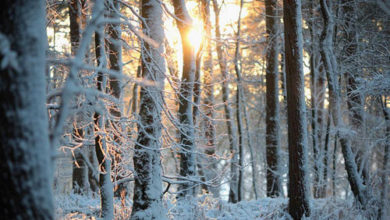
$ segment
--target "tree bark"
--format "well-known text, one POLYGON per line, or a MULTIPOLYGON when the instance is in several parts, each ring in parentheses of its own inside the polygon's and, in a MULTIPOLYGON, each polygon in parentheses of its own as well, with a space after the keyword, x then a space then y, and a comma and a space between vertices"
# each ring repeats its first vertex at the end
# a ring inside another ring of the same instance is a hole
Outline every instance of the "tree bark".
POLYGON ((268 48, 267 49, 266 60, 267 64, 266 71, 266 150, 267 172, 266 176, 267 184, 267 197, 278 197, 280 194, 280 190, 281 186, 278 166, 279 160, 279 96, 278 75, 279 77, 278 64, 279 48, 278 35, 277 37, 279 25, 277 11, 277 0, 265 0, 266 14, 266 21, 267 43, 268 48))
POLYGON ((54 219, 54 208, 52 196, 52 171, 53 163, 51 156, 53 152, 50 148, 49 141, 47 111, 45 105, 46 96, 45 91, 45 51, 47 44, 45 26, 45 1, 39 0, 24 1, 20 0, 5 0, 0 8, 0 40, 1 44, 0 61, 1 65, 0 70, 0 119, 2 128, 0 130, 0 168, 1 172, 0 185, 0 214, 2 219, 54 219))
POLYGON ((245 1, 241 0, 240 3, 240 8, 239 15, 237 23, 236 44, 234 60, 234 64, 237 80, 236 106, 237 107, 236 114, 237 123, 238 141, 238 155, 239 153, 238 164, 239 168, 238 177, 237 196, 238 202, 242 200, 242 195, 244 164, 244 160, 243 137, 243 128, 241 111, 242 109, 242 101, 243 93, 242 82, 240 62, 240 49, 241 27, 241 20, 242 10, 244 2, 245 1))
POLYGON ((179 109, 178 113, 180 125, 180 143, 181 149, 179 154, 180 156, 180 175, 183 177, 189 179, 179 187, 179 197, 184 197, 187 195, 195 196, 195 189, 194 184, 190 179, 196 175, 196 167, 195 152, 194 135, 193 112, 193 94, 195 71, 196 66, 195 61, 196 60, 195 53, 195 48, 192 46, 188 35, 192 27, 192 20, 187 10, 184 0, 173 0, 174 11, 177 18, 176 22, 180 33, 183 53, 183 68, 179 96, 179 109))
MULTIPOLYGON (((203 26, 206 33, 206 38, 204 43, 205 51, 203 66, 204 88, 203 86, 204 98, 204 111, 206 116, 203 122, 204 122, 206 142, 206 148, 205 150, 206 158, 205 162, 202 166, 205 176, 206 181, 210 181, 216 179, 218 175, 217 170, 217 161, 215 157, 216 146, 215 145, 215 137, 214 108, 214 96, 213 73, 213 63, 211 33, 212 29, 212 25, 210 19, 210 6, 211 0, 201 0, 201 13, 203 22, 203 26)), ((205 184, 202 184, 202 188, 207 191, 211 192, 215 198, 219 198, 219 187, 206 186, 205 184)))
POLYGON ((140 95, 140 106, 139 115, 140 121, 138 125, 138 135, 133 158, 135 174, 135 180, 132 212, 131 219, 165 219, 162 202, 162 181, 161 172, 160 149, 162 144, 161 135, 162 123, 161 115, 163 99, 162 89, 164 89, 165 69, 164 59, 162 55, 164 50, 163 46, 164 34, 162 15, 163 13, 159 0, 141 0, 141 16, 145 19, 142 28, 145 35, 153 39, 159 46, 156 48, 146 42, 141 41, 141 70, 143 79, 152 81, 156 85, 149 86, 145 85, 141 86, 140 95))
MULTIPOLYGON (((81 20, 81 16, 82 6, 80 0, 70 0, 68 4, 70 27, 69 36, 70 34, 71 53, 74 57, 80 44, 81 20)), ((82 154, 84 150, 82 146, 74 152, 75 160, 73 164, 72 181, 72 187, 75 193, 82 193, 88 190, 89 183, 88 182, 88 168, 81 154, 82 154)), ((77 139, 83 139, 83 132, 81 128, 77 128, 79 120, 76 115, 76 119, 73 125, 73 139, 77 142, 77 139)))
MULTIPOLYGON (((113 197, 114 195, 113 190, 113 186, 111 180, 111 158, 109 155, 107 147, 107 142, 105 136, 97 134, 100 132, 105 132, 105 123, 106 118, 104 113, 99 112, 95 112, 94 118, 95 128, 95 147, 96 155, 98 162, 100 170, 99 179, 99 184, 101 201, 101 217, 105 219, 109 219, 114 217, 113 197)), ((96 58, 98 66, 106 67, 106 59, 104 43, 104 33, 101 27, 95 34, 95 48, 96 58)), ((97 81, 97 90, 104 92, 106 89, 106 77, 100 72, 98 72, 97 81)))
POLYGON ((386 105, 387 100, 385 96, 385 101, 381 100, 382 110, 385 118, 386 124, 386 130, 385 132, 386 136, 386 140, 384 148, 383 163, 382 173, 383 172, 381 179, 382 179, 382 190, 383 190, 381 194, 381 206, 379 207, 378 214, 378 220, 384 220, 387 216, 389 213, 388 208, 387 208, 389 203, 388 200, 388 190, 389 192, 388 175, 389 171, 388 170, 388 165, 390 157, 390 151, 389 153, 390 143, 390 113, 386 105))
MULTIPOLYGON (((116 98, 120 102, 114 104, 110 109, 110 114, 109 118, 110 122, 108 123, 111 127, 110 131, 113 137, 113 156, 112 171, 114 178, 114 182, 122 179, 121 173, 122 169, 121 163, 122 159, 121 139, 120 134, 122 130, 122 125, 120 121, 121 117, 122 109, 122 101, 121 97, 122 89, 122 83, 120 77, 112 76, 110 74, 108 81, 108 88, 111 95, 116 98)), ((109 65, 109 69, 116 71, 118 74, 122 74, 122 62, 121 39, 121 29, 120 24, 113 23, 107 25, 107 37, 105 40, 107 50, 109 65)), ((107 9, 109 18, 114 19, 120 19, 118 14, 120 10, 119 1, 117 0, 107 0, 107 9)), ((115 187, 114 192, 115 197, 124 197, 127 193, 125 184, 121 183, 115 187)))
POLYGON ((288 109, 288 132, 289 154, 289 178, 288 191, 289 203, 288 207, 290 215, 295 219, 301 219, 303 215, 310 216, 310 206, 309 202, 310 192, 308 189, 307 172, 307 141, 306 108, 304 92, 303 57, 302 21, 301 6, 301 0, 284 0, 284 10, 285 48, 286 70, 287 101, 288 109))

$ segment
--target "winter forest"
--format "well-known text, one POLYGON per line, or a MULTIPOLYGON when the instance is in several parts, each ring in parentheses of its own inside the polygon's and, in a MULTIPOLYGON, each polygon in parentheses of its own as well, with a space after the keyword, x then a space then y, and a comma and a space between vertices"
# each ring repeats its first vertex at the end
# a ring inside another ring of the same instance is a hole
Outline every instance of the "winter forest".
POLYGON ((0 219, 129 219, 133 220, 166 219, 188 220, 193 219, 370 219, 385 220, 390 218, 390 2, 385 0, 50 0, 2 0, 0 6, 0 219))

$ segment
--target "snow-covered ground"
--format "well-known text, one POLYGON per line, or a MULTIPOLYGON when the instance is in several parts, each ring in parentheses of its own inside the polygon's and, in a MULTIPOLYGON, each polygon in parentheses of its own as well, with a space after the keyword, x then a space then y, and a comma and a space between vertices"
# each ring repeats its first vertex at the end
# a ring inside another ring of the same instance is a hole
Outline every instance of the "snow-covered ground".
MULTIPOLYGON (((275 219, 290 219, 287 213, 287 204, 288 200, 284 198, 270 199, 272 198, 264 198, 257 200, 249 201, 245 201, 235 204, 228 203, 205 195, 194 199, 187 199, 184 201, 177 201, 174 199, 164 199, 164 205, 169 219, 178 220, 190 220, 194 219, 199 220, 207 219, 230 220, 240 219, 245 220, 262 219, 266 220, 275 219)), ((312 213, 309 219, 317 220, 336 219, 358 220, 369 219, 373 219, 370 215, 374 210, 358 210, 352 200, 316 199, 311 201, 312 213)), ((100 199, 96 196, 83 196, 71 194, 69 195, 56 195, 56 202, 57 206, 56 209, 57 219, 98 219, 99 213, 100 199)), ((126 219, 130 216, 131 210, 131 200, 128 200, 124 206, 119 200, 115 200, 115 213, 116 219, 126 219)))

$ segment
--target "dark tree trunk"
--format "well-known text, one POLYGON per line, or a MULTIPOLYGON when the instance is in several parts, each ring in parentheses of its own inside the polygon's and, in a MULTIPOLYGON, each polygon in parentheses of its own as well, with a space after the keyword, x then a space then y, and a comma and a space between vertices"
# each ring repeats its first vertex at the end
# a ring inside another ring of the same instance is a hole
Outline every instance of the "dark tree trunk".
MULTIPOLYGON (((109 155, 108 152, 107 145, 105 137, 101 135, 95 134, 95 147, 96 155, 100 170, 99 180, 99 184, 101 201, 101 217, 108 219, 114 216, 113 205, 113 186, 111 180, 111 158, 105 158, 105 155, 109 155)), ((104 37, 102 28, 97 32, 95 34, 95 48, 96 58, 98 66, 106 67, 106 59, 104 45, 104 37)), ((94 120, 96 127, 95 133, 100 132, 105 132, 105 120, 104 114, 95 111, 94 120)), ((100 72, 98 72, 97 81, 97 89, 102 92, 106 90, 106 77, 100 72)))
POLYGON ((267 197, 278 197, 280 194, 280 181, 278 165, 279 157, 279 93, 278 78, 279 74, 278 67, 279 43, 277 34, 279 26, 277 11, 277 0, 265 0, 266 12, 266 18, 267 44, 268 46, 266 58, 267 62, 266 73, 266 149, 267 171, 266 177, 267 181, 267 197))
POLYGON ((323 155, 322 161, 323 165, 322 166, 323 174, 321 182, 321 186, 319 192, 319 197, 321 198, 325 198, 327 193, 327 182, 329 170, 329 153, 330 135, 331 117, 329 111, 327 122, 325 137, 323 155))
POLYGON ((80 0, 69 0, 68 7, 69 12, 70 30, 69 34, 70 36, 71 52, 73 56, 75 55, 80 42, 80 37, 81 23, 80 25, 81 19, 81 11, 82 9, 80 4, 80 0))
POLYGON ((88 167, 84 159, 83 155, 86 151, 82 142, 84 138, 84 133, 82 128, 77 128, 77 122, 73 122, 73 140, 77 143, 82 145, 79 148, 75 150, 74 155, 75 153, 75 160, 73 163, 72 183, 72 187, 75 193, 82 194, 80 193, 85 193, 87 192, 89 188, 88 167))
POLYGON ((383 164, 382 170, 383 173, 381 179, 382 177, 382 186, 381 201, 381 206, 379 207, 378 214, 378 220, 383 220, 386 218, 389 211, 388 208, 389 201, 388 198, 388 194, 389 186, 388 179, 389 175, 388 166, 390 154, 389 147, 390 149, 390 113, 385 103, 387 102, 386 96, 384 102, 381 99, 382 109, 386 123, 386 132, 385 130, 386 139, 384 147, 383 164))
MULTIPOLYGON (((210 4, 211 0, 201 0, 201 11, 204 28, 207 37, 204 42, 205 52, 203 66, 204 88, 203 86, 204 96, 204 111, 206 116, 203 122, 204 122, 206 142, 206 147, 205 151, 206 157, 205 163, 201 166, 204 170, 204 174, 207 181, 211 181, 217 177, 217 162, 215 158, 215 137, 214 110, 214 96, 213 73, 213 66, 212 45, 211 36, 212 27, 210 19, 210 4)), ((214 197, 218 199, 219 193, 219 187, 213 187, 202 184, 202 188, 208 192, 212 192, 214 197)))
POLYGON ((18 0, 7 0, 1 2, 0 13, 0 39, 1 45, 0 60, 1 64, 0 73, 0 120, 1 124, 0 135, 0 168, 1 172, 0 183, 0 214, 2 219, 54 219, 54 207, 52 199, 52 171, 53 163, 51 156, 55 152, 50 149, 49 141, 47 112, 45 106, 46 95, 45 90, 45 53, 46 45, 45 18, 45 0, 32 0, 28 1, 18 0))
MULTIPOLYGON (((193 97, 194 78, 196 66, 195 48, 192 46, 188 35, 192 27, 192 20, 186 8, 185 1, 183 0, 173 0, 173 4, 176 17, 181 20, 175 20, 180 33, 183 52, 183 65, 182 78, 180 86, 179 99, 179 110, 178 114, 180 123, 180 144, 181 148, 180 153, 180 175, 185 178, 193 178, 196 174, 195 148, 194 141, 193 107, 192 101, 193 97)), ((185 183, 181 184, 179 188, 180 190, 179 197, 184 197, 187 195, 195 196, 195 190, 194 183, 190 180, 185 183)))
MULTIPOLYGON (((88 179, 88 168, 81 154, 84 152, 83 145, 76 150, 74 154, 75 156, 73 165, 72 182, 72 186, 75 193, 80 193, 85 192, 88 188, 89 184, 88 179)), ((80 43, 81 21, 81 16, 82 6, 80 0, 70 0, 68 4, 69 15, 70 23, 70 29, 69 36, 70 34, 71 52, 72 56, 75 56, 80 43)), ((77 128, 79 120, 75 120, 73 124, 73 137, 76 142, 81 142, 76 139, 83 139, 83 132, 81 128, 77 128)))
POLYGON ((163 45, 164 35, 162 15, 163 12, 160 3, 156 0, 141 0, 141 16, 145 19, 142 28, 145 35, 153 39, 160 46, 156 48, 146 42, 142 41, 141 60, 142 79, 149 80, 155 82, 156 86, 142 86, 140 93, 140 106, 139 115, 140 121, 138 125, 138 135, 133 158, 135 172, 135 180, 132 212, 131 219, 165 219, 162 203, 162 185, 160 153, 161 144, 161 130, 162 126, 161 121, 161 115, 163 99, 162 90, 164 87, 165 71, 164 58, 161 56, 164 50, 163 45))
POLYGON ((334 198, 336 195, 336 176, 337 156, 337 151, 338 139, 338 135, 336 134, 334 138, 334 144, 332 158, 332 164, 333 162, 332 171, 332 194, 334 198))
POLYGON ((288 191, 289 203, 288 207, 290 215, 295 219, 301 219, 303 215, 310 216, 310 206, 309 201, 310 191, 308 190, 307 169, 307 143, 306 110, 304 93, 303 56, 303 51, 301 4, 301 0, 284 0, 284 16, 285 42, 286 76, 288 115, 288 132, 289 154, 289 180, 288 191))
MULTIPOLYGON (((199 106, 201 98, 201 68, 202 54, 202 50, 203 49, 199 48, 195 56, 195 75, 194 79, 193 96, 193 121, 194 126, 197 127, 197 120, 196 120, 199 113, 199 106)), ((202 47, 203 45, 199 46, 202 47)), ((204 43, 203 41, 202 44, 204 43)))
MULTIPOLYGON (((119 134, 121 133, 122 129, 122 124, 120 123, 122 107, 122 103, 118 103, 113 105, 110 109, 110 125, 112 125, 111 130, 113 137, 114 155, 112 155, 113 159, 112 167, 112 171, 114 176, 114 181, 122 180, 121 174, 122 166, 121 168, 122 154, 121 143, 119 134)), ((107 49, 109 64, 109 68, 115 71, 119 74, 121 74, 122 70, 121 36, 121 30, 120 25, 115 23, 116 24, 108 24, 107 29, 108 35, 105 41, 107 49)), ((109 76, 108 83, 108 87, 111 95, 121 102, 121 90, 122 92, 121 83, 121 79, 117 77, 113 76, 109 76)), ((120 8, 118 0, 107 0, 109 16, 112 19, 119 19, 118 15, 120 8)), ((114 192, 115 197, 124 197, 127 193, 125 184, 121 183, 115 187, 114 192)))
POLYGON ((237 109, 236 112, 237 125, 238 139, 238 152, 239 156, 238 161, 239 170, 238 175, 238 181, 237 192, 238 202, 242 200, 242 195, 244 164, 244 160, 243 137, 243 127, 241 111, 242 109, 242 104, 243 90, 242 85, 241 68, 239 63, 240 61, 240 49, 241 27, 241 17, 244 1, 242 0, 240 2, 240 8, 239 15, 237 23, 236 44, 234 62, 235 69, 237 80, 236 104, 237 109))
POLYGON ((314 7, 315 1, 309 1, 309 13, 310 17, 308 19, 308 26, 310 31, 311 41, 310 50, 309 48, 310 54, 310 70, 311 82, 310 86, 311 92, 311 111, 312 115, 311 119, 312 133, 313 162, 314 171, 313 175, 314 177, 313 190, 313 194, 314 198, 319 198, 319 169, 320 163, 318 159, 320 150, 319 148, 321 140, 318 139, 319 130, 317 121, 318 117, 318 108, 317 104, 318 96, 317 98, 318 92, 317 84, 318 76, 318 72, 316 59, 317 55, 316 45, 317 41, 315 25, 314 26, 315 20, 314 11, 314 7))

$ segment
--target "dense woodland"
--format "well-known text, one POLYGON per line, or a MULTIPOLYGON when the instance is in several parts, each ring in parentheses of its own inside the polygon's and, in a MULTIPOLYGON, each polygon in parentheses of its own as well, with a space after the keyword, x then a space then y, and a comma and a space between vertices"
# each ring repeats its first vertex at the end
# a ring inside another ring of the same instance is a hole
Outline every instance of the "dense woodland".
POLYGON ((310 219, 390 219, 390 161, 390 2, 385 0, 75 0, 3 0, 0 4, 0 217, 4 219, 310 219))

